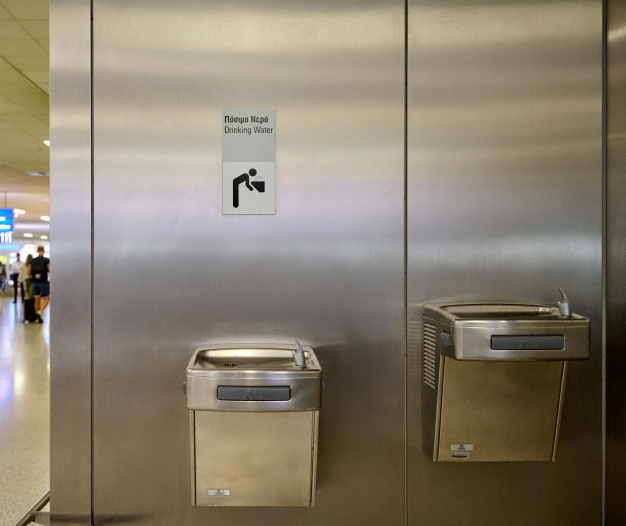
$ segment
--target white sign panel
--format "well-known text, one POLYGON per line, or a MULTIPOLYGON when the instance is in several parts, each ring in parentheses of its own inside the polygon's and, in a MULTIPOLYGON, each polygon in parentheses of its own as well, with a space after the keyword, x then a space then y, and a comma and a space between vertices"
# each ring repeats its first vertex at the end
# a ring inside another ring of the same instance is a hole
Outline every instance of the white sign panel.
POLYGON ((451 445, 450 446, 450 451, 473 451, 475 445, 471 444, 453 444, 451 445))
POLYGON ((276 141, 275 110, 259 109, 244 110, 240 109, 223 109, 222 117, 222 213, 226 215, 275 215, 275 159, 276 141))
POLYGON ((230 490, 228 489, 208 489, 207 492, 207 496, 218 496, 216 497, 230 496, 230 490))

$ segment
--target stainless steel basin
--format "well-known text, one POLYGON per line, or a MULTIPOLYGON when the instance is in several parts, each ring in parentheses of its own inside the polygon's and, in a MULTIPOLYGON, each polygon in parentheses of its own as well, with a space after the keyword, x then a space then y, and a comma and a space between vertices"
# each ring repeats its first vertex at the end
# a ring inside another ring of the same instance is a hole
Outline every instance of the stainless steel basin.
POLYGON ((297 347, 288 345, 254 346, 238 345, 236 346, 202 346, 197 348, 190 361, 186 371, 187 408, 195 410, 224 411, 294 411, 317 410, 321 407, 322 373, 320 365, 311 347, 304 346, 304 366, 298 366, 293 354, 297 347))
POLYGON ((510 304, 459 304, 455 305, 424 305, 424 319, 427 324, 429 319, 438 327, 437 337, 440 341, 442 354, 460 360, 562 360, 585 359, 589 358, 589 319, 575 314, 567 316, 561 314, 558 308, 544 305, 510 304))
MULTIPOLYGON (((302 367, 296 365, 292 350, 274 349, 258 349, 227 349, 205 350, 197 352, 193 369, 252 370, 288 370, 301 371, 302 367)), ((305 352, 306 362, 306 369, 313 370, 320 365, 313 362, 313 355, 305 352)))
POLYGON ((559 309, 554 307, 541 305, 505 304, 468 304, 464 305, 445 305, 440 309, 457 319, 478 320, 526 320, 549 319, 569 319, 566 317, 561 316, 559 309))

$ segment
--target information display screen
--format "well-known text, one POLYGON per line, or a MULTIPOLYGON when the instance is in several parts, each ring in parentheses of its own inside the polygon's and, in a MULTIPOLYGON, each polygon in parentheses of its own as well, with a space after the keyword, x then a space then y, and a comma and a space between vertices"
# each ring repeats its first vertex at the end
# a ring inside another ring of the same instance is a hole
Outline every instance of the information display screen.
POLYGON ((14 209, 2 208, 0 211, 0 232, 13 232, 14 226, 14 209))

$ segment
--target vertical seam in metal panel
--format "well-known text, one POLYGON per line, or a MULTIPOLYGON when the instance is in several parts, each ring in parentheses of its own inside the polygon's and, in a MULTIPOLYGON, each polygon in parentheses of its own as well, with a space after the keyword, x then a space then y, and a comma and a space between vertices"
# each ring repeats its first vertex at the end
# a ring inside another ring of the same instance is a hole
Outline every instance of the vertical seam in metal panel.
POLYGON ((404 505, 404 518, 405 526, 408 526, 408 409, 409 405, 408 394, 408 236, 408 118, 408 0, 405 0, 404 27, 404 140, 404 396, 405 400, 404 423, 404 453, 405 457, 404 466, 404 482, 405 486, 404 505))
POLYGON ((90 140, 91 144, 91 246, 90 250, 91 256, 91 264, 90 319, 91 325, 90 329, 91 369, 91 525, 95 524, 94 515, 94 66, 93 53, 94 49, 93 40, 94 35, 93 24, 93 0, 90 0, 90 85, 91 123, 90 130, 91 136, 90 140))
POLYGON ((606 433, 607 429, 606 410, 606 386, 607 370, 606 366, 607 354, 607 343, 606 339, 607 327, 607 256, 608 252, 607 241, 607 220, 608 216, 607 195, 608 178, 607 169, 607 161, 608 150, 607 145, 608 123, 608 99, 608 4, 607 0, 602 0, 602 7, 602 524, 606 525, 606 467, 607 463, 606 448, 606 433))

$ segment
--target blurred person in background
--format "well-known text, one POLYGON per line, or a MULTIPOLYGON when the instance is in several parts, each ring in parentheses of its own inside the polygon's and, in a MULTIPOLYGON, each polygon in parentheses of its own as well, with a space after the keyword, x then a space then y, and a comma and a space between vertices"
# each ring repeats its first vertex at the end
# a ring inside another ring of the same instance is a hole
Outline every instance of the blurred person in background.
POLYGON ((25 295, 28 299, 32 294, 32 286, 31 279, 28 273, 29 266, 33 258, 32 254, 28 254, 27 258, 18 276, 18 283, 22 284, 25 290, 25 295))
POLYGON ((17 299, 18 291, 18 286, 21 290, 21 295, 22 303, 24 300, 24 290, 23 283, 18 283, 18 277, 24 265, 24 264, 20 259, 20 253, 17 253, 17 258, 15 262, 10 265, 11 277, 12 282, 13 280, 14 292, 14 299, 13 303, 16 303, 17 299))
POLYGON ((44 256, 44 247, 40 245, 37 249, 39 255, 32 259, 28 267, 28 275, 31 279, 32 287, 35 300, 35 306, 36 318, 37 323, 43 323, 42 315, 50 300, 50 289, 48 279, 48 275, 50 271, 50 260, 44 256))
POLYGON ((7 276, 5 264, 0 262, 0 291, 5 292, 7 283, 7 276))
POLYGON ((23 314, 24 322, 32 323, 38 321, 38 317, 37 317, 34 304, 35 303, 34 298, 31 278, 28 274, 30 267, 33 258, 31 254, 28 254, 27 258, 18 278, 18 282, 23 283, 25 291, 25 296, 23 314))

